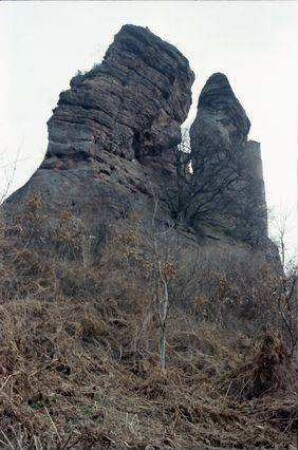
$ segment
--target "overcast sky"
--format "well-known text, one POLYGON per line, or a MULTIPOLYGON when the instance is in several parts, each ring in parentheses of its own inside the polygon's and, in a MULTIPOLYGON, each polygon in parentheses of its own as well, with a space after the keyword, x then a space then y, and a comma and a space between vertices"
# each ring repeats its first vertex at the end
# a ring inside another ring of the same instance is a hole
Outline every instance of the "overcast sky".
MULTIPOLYGON (((0 2, 0 88, 0 192, 6 191, 7 181, 11 179, 11 164, 18 158, 13 182, 8 186, 11 191, 24 184, 41 162, 47 147, 47 133, 46 124, 57 101, 60 92, 68 88, 70 79, 79 70, 88 70, 95 63, 100 62, 115 33, 126 23, 147 26, 154 32, 179 48, 189 60, 196 75, 196 81, 193 88, 193 105, 187 123, 192 120, 195 113, 198 95, 208 77, 218 71, 225 73, 252 123, 250 138, 261 142, 267 197, 269 207, 280 207, 292 211, 292 226, 295 222, 297 179, 296 173, 297 127, 297 82, 298 78, 297 61, 297 2, 283 0, 279 1, 112 1, 82 2, 45 1, 39 2, 0 2)), ((296 235, 294 227, 289 236, 292 247, 296 244, 296 235)))

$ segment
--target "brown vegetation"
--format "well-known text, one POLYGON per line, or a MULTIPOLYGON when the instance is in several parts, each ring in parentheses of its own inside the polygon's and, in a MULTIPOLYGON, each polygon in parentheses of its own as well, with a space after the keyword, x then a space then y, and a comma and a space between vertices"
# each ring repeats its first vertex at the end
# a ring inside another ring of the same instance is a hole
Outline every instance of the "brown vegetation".
POLYGON ((111 231, 99 261, 77 259, 83 254, 77 234, 73 235, 66 215, 62 226, 57 225, 57 244, 61 250, 60 256, 30 247, 30 236, 24 236, 24 248, 13 247, 13 235, 10 229, 10 240, 2 239, 3 262, 1 266, 0 345, 0 441, 4 448, 28 449, 115 448, 153 449, 176 448, 292 448, 295 423, 293 391, 294 370, 275 295, 278 279, 261 263, 258 277, 247 269, 239 252, 239 259, 231 258, 227 249, 201 250, 201 254, 186 254, 183 248, 168 246, 172 229, 160 239, 154 250, 149 231, 145 236, 138 217, 130 217, 130 227, 124 223, 111 231), (156 298, 162 286, 158 273, 161 267, 168 282, 170 306, 167 322, 167 370, 160 371, 160 353, 161 323, 156 298), (253 283, 253 298, 249 290, 249 283, 253 283))

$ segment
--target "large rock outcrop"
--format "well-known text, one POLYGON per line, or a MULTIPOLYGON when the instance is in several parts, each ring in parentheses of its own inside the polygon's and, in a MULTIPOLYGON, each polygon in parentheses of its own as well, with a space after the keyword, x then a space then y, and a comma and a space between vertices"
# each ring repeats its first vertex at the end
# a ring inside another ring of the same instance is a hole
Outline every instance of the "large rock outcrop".
POLYGON ((250 122, 243 108, 234 93, 225 75, 217 73, 209 78, 199 98, 197 116, 190 130, 191 148, 191 158, 193 170, 193 191, 197 192, 193 205, 192 220, 194 225, 202 223, 213 225, 220 228, 226 233, 237 239, 254 245, 264 243, 267 239, 267 215, 260 149, 260 144, 256 142, 247 140, 250 127, 250 122))
POLYGON ((48 122, 48 148, 43 163, 26 185, 13 194, 5 203, 4 210, 7 221, 14 225, 21 223, 22 228, 30 226, 27 219, 31 214, 31 210, 38 208, 39 234, 48 240, 63 220, 60 214, 67 212, 90 236, 96 234, 98 227, 115 219, 123 218, 131 206, 139 203, 140 208, 146 209, 143 203, 151 199, 153 189, 163 195, 164 186, 174 169, 173 165, 175 150, 181 139, 180 127, 187 116, 191 101, 191 87, 194 77, 187 60, 177 49, 153 34, 146 28, 125 24, 115 37, 102 62, 87 73, 77 75, 71 80, 70 89, 60 94, 58 104, 48 122))
POLYGON ((199 252, 201 246, 227 245, 233 253, 239 245, 249 261, 254 251, 266 258, 279 260, 267 236, 267 215, 259 144, 247 139, 250 123, 224 75, 216 74, 209 79, 200 96, 197 116, 190 130, 192 174, 188 174, 187 184, 180 176, 178 144, 181 140, 181 125, 186 119, 191 102, 191 87, 194 77, 187 60, 177 49, 142 27, 126 25, 119 31, 101 63, 85 74, 80 73, 71 80, 70 89, 60 94, 58 104, 48 122, 49 143, 44 161, 29 181, 5 202, 2 209, 11 241, 16 246, 42 249, 47 259, 48 252, 81 260, 88 265, 100 255, 108 230, 124 221, 129 224, 131 212, 137 215, 143 231, 153 226, 162 237, 170 228, 172 233, 172 251, 179 242, 185 248, 191 247, 199 252))
POLYGON ((78 75, 71 80, 71 89, 61 93, 58 105, 48 123, 49 133, 49 144, 44 167, 55 167, 59 161, 63 167, 64 159, 66 168, 70 159, 97 159, 105 151, 130 160, 140 160, 147 155, 161 154, 162 150, 168 150, 176 146, 180 141, 180 126, 187 116, 191 101, 190 88, 193 81, 193 75, 189 68, 188 62, 178 50, 154 35, 147 29, 134 26, 124 26, 116 36, 113 43, 108 50, 102 63, 84 75, 78 75))

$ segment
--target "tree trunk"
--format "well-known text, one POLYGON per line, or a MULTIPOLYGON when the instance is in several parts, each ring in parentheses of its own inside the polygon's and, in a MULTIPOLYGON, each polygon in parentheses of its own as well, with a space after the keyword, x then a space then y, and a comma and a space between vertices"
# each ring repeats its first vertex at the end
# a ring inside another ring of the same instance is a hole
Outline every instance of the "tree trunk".
POLYGON ((164 278, 163 280, 164 288, 164 297, 161 306, 162 309, 161 314, 161 324, 162 332, 160 350, 161 368, 162 372, 166 372, 166 330, 168 311, 169 305, 168 286, 167 282, 164 278))

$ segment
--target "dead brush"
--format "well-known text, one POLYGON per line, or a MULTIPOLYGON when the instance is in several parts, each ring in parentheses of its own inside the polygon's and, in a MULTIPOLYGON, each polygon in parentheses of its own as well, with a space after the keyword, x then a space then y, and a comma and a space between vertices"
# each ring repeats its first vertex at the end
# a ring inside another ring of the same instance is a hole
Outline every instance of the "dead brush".
MULTIPOLYGON (((259 417, 247 413, 234 401, 220 392, 218 369, 211 376, 198 365, 194 365, 191 373, 185 374, 184 361, 188 359, 190 364, 200 359, 222 368, 224 360, 229 354, 232 359, 237 357, 226 347, 229 337, 227 330, 217 331, 205 323, 200 340, 189 328, 192 322, 185 320, 173 309, 173 323, 169 331, 169 357, 167 373, 163 375, 158 368, 158 352, 140 351, 129 346, 139 329, 137 322, 141 316, 132 317, 117 302, 103 303, 69 300, 61 298, 57 304, 31 300, 5 303, 1 308, 0 321, 1 328, 0 427, 14 447, 18 448, 18 441, 22 443, 22 448, 95 448, 99 445, 103 448, 121 448, 126 445, 155 445, 163 449, 170 441, 174 447, 187 448, 190 442, 195 449, 204 446, 220 446, 246 448, 257 443, 272 448, 275 441, 284 450, 290 441, 287 436, 280 436, 269 424, 259 429, 259 417), (174 338, 181 333, 181 339, 188 343, 186 347, 174 349, 174 338), (201 356, 208 353, 212 358, 201 356)), ((154 329, 150 333, 153 340, 154 329)))
POLYGON ((267 395, 259 399, 254 399, 251 403, 251 412, 257 417, 259 417, 261 422, 271 424, 275 429, 280 430, 281 433, 285 434, 293 432, 293 434, 298 432, 298 427, 297 406, 295 397, 293 392, 287 392, 275 398, 267 395))
POLYGON ((291 369, 289 372, 289 361, 283 345, 279 336, 268 331, 258 343, 255 350, 254 355, 249 362, 240 367, 232 376, 231 387, 229 392, 241 399, 250 399, 260 397, 271 392, 284 391, 289 387, 289 376, 291 369))
MULTIPOLYGON (((178 301, 171 307, 167 332, 167 369, 165 373, 160 372, 159 350, 160 326, 152 300, 151 268, 144 268, 139 262, 144 255, 134 251, 136 244, 131 236, 120 245, 108 247, 99 264, 83 267, 71 260, 49 258, 41 261, 41 267, 15 281, 24 285, 24 291, 8 297, 4 289, 0 312, 0 428, 4 434, 0 436, 1 446, 22 449, 143 448, 251 448, 259 447, 285 449, 293 442, 289 425, 291 418, 285 419, 281 428, 281 417, 289 413, 290 398, 279 404, 279 389, 270 391, 272 396, 263 396, 250 400, 233 395, 243 388, 242 384, 234 391, 234 383, 244 358, 251 354, 251 340, 232 329, 224 329, 209 321, 203 321, 199 309, 194 313, 186 310, 178 301)), ((253 355, 250 360, 262 367, 268 363, 259 354, 268 355, 268 351, 260 346, 260 352, 253 355)), ((6 281, 14 272, 14 267, 7 262, 3 268, 6 281)))
POLYGON ((68 421, 76 421, 85 412, 80 412, 80 408, 87 411, 93 403, 89 393, 92 382, 93 374, 101 374, 109 371, 109 362, 101 357, 101 351, 96 349, 96 359, 90 355, 87 349, 82 349, 82 343, 87 339, 97 339, 106 331, 101 320, 86 316, 86 308, 82 305, 81 315, 86 317, 82 321, 79 336, 71 336, 68 331, 68 327, 71 316, 75 315, 75 306, 68 303, 57 305, 45 304, 29 301, 25 303, 9 303, 2 308, 0 317, 2 334, 2 338, 0 353, 1 369, 0 380, 0 424, 9 440, 16 441, 13 430, 16 423, 21 426, 24 443, 24 448, 33 445, 34 436, 42 436, 44 448, 64 448, 61 443, 67 435, 68 421), (104 371, 99 369, 103 365, 104 371), (76 386, 80 386, 78 391, 76 386))

